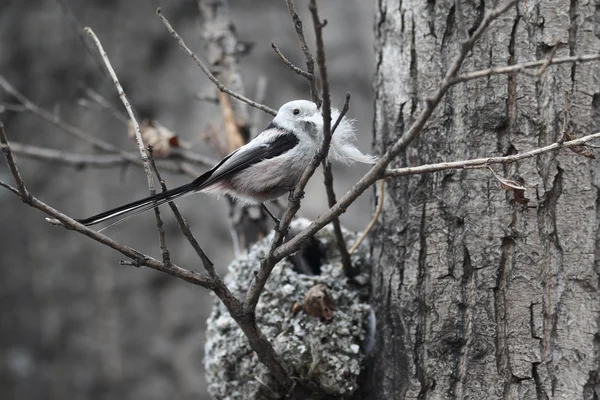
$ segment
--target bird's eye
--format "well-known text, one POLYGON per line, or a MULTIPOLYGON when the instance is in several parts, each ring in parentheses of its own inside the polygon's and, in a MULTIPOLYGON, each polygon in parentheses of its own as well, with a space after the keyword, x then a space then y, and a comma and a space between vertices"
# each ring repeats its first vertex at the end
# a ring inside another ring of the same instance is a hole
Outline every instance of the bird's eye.
POLYGON ((293 114, 296 115, 300 114, 300 109, 296 108, 294 109, 293 110, 293 114))

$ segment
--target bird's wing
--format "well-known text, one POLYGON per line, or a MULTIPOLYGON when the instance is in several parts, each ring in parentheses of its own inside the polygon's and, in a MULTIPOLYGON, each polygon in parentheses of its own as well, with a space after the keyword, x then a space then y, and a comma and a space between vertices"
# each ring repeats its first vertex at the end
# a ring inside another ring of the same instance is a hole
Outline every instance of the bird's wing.
POLYGON ((197 191, 207 187, 221 179, 229 175, 242 170, 263 160, 276 157, 295 147, 300 142, 296 135, 287 132, 282 134, 270 137, 263 142, 259 144, 246 145, 231 153, 221 160, 217 165, 194 181, 197 186, 197 191))

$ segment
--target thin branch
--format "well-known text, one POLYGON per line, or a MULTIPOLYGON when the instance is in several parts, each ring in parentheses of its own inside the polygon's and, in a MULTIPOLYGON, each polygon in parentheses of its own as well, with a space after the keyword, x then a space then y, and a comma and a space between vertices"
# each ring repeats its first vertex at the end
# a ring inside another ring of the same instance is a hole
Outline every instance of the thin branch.
POLYGON ((52 162, 65 165, 73 166, 76 168, 82 168, 87 166, 96 167, 113 167, 131 163, 131 161, 117 154, 84 154, 67 152, 53 149, 29 145, 13 142, 11 146, 13 153, 25 157, 38 160, 52 162))
MULTIPOLYGON (((161 250, 163 262, 167 265, 171 264, 170 253, 167 246, 165 237, 164 226, 163 220, 162 220, 159 207, 154 207, 155 216, 157 224, 157 229, 159 236, 159 242, 161 250)), ((153 156, 152 146, 149 144, 147 149, 148 153, 149 161, 158 180, 164 185, 164 182, 161 178, 153 156)), ((155 195, 156 191, 153 187, 150 191, 150 195, 155 195)), ((166 191, 163 187, 163 192, 166 191)))
POLYGON ((551 64, 555 54, 558 48, 558 44, 561 42, 557 41, 551 50, 549 55, 548 56, 548 57, 540 68, 535 74, 536 77, 539 77, 543 75, 546 71, 549 65, 551 64))
MULTIPOLYGON (((11 147, 13 154, 32 159, 81 168, 87 167, 106 168, 130 164, 131 160, 119 154, 92 154, 76 153, 53 149, 25 144, 17 142, 12 142, 11 147)), ((165 158, 168 160, 182 160, 195 163, 206 166, 213 166, 217 162, 204 156, 186 151, 179 152, 178 149, 173 149, 171 154, 165 158)), ((187 173, 192 172, 179 167, 175 167, 168 165, 162 166, 170 172, 183 173, 187 173)), ((127 154, 135 156, 132 152, 127 154)), ((195 172, 192 176, 198 176, 195 172)))
POLYGON ((92 89, 86 86, 85 91, 86 96, 92 101, 99 105, 116 119, 121 122, 127 125, 129 122, 128 118, 121 112, 99 93, 92 89))
POLYGON ((581 63, 600 60, 600 54, 588 54, 576 56, 540 60, 500 67, 495 67, 488 69, 471 72, 456 76, 450 82, 454 84, 480 78, 495 75, 518 73, 522 72, 526 69, 530 69, 539 67, 567 63, 581 63))
POLYGON ((10 171, 17 187, 17 191, 20 197, 23 202, 29 203, 31 196, 28 191, 17 167, 12 154, 4 128, 2 121, 0 121, 0 142, 3 153, 8 165, 10 171))
POLYGON ((383 208, 385 192, 385 181, 382 179, 380 182, 379 203, 375 213, 372 219, 358 240, 352 246, 348 252, 352 255, 361 244, 368 235, 372 229, 374 227, 382 212, 383 208))
POLYGON ((4 77, 0 75, 0 87, 17 99, 21 103, 23 104, 28 111, 32 112, 47 121, 60 128, 64 131, 81 140, 86 142, 99 149, 109 152, 118 153, 129 159, 133 162, 141 165, 141 163, 137 157, 132 156, 109 143, 96 138, 90 134, 74 126, 68 124, 60 120, 60 118, 52 113, 38 106, 13 87, 4 77))
POLYGON ((307 72, 296 66, 287 59, 280 50, 276 44, 272 41, 271 40, 271 45, 274 50, 284 63, 286 65, 295 73, 306 78, 307 80, 311 81, 314 79, 314 75, 310 74, 307 72))
MULTIPOLYGON (((132 248, 122 244, 79 223, 71 218, 42 202, 27 192, 25 185, 20 175, 16 164, 11 155, 10 148, 3 125, 0 121, 0 140, 6 161, 18 187, 18 194, 22 201, 39 210, 59 221, 61 225, 70 230, 76 231, 98 242, 116 250, 127 257, 133 260, 140 266, 145 266, 171 275, 196 285, 202 286, 214 290, 214 285, 209 277, 198 273, 181 268, 173 264, 167 265, 160 261, 142 253, 132 248)), ((15 189, 4 183, 1 186, 5 187, 15 194, 15 189)))
POLYGON ((468 160, 430 164, 414 167, 409 167, 394 169, 389 169, 385 171, 385 177, 387 178, 427 173, 445 170, 473 168, 485 168, 489 165, 494 164, 507 164, 534 157, 546 153, 564 148, 570 148, 578 146, 588 142, 592 140, 600 138, 600 131, 574 140, 562 142, 559 141, 552 144, 525 152, 507 156, 481 158, 468 160))
MULTIPOLYGON (((31 112, 61 129, 67 133, 90 144, 94 147, 107 152, 118 154, 129 163, 142 166, 143 164, 137 155, 124 151, 109 143, 96 138, 91 134, 77 127, 71 125, 63 121, 56 115, 38 106, 13 87, 5 78, 0 75, 0 87, 17 99, 22 104, 26 111, 31 112)), ((212 166, 218 161, 183 149, 174 148, 167 158, 174 160, 181 160, 203 165, 208 166, 212 166)), ((189 172, 180 166, 174 166, 166 165, 161 168, 170 172, 180 173, 184 172, 189 174, 189 172)), ((17 148, 13 142, 13 149, 17 154, 17 148)), ((79 164, 78 159, 72 164, 79 164)), ((102 164, 105 161, 99 161, 98 164, 102 164)), ((75 159, 80 156, 74 155, 75 159)), ((197 176, 196 173, 191 175, 197 176)))
MULTIPOLYGON (((341 228, 340 222, 338 216, 333 219, 334 234, 340 254, 343 268, 345 273, 348 278, 353 278, 361 271, 357 268, 353 268, 349 252, 348 252, 341 228)), ((331 165, 327 160, 323 160, 322 165, 323 166, 324 182, 328 199, 328 205, 331 209, 337 202, 333 184, 333 175, 331 165)), ((347 93, 344 105, 334 127, 333 131, 345 115, 349 109, 350 93, 347 93)))
POLYGON ((134 125, 136 142, 138 146, 143 164, 144 170, 146 174, 148 186, 151 194, 155 193, 154 183, 148 160, 137 119, 136 119, 130 104, 106 53, 103 48, 101 43, 91 28, 87 27, 83 29, 93 40, 100 54, 111 77, 121 100, 128 113, 130 119, 134 125))
POLYGON ((431 98, 425 102, 425 106, 408 130, 383 154, 375 166, 366 174, 341 198, 337 204, 314 221, 300 233, 273 251, 270 258, 276 262, 294 252, 298 251, 304 242, 325 226, 334 218, 345 212, 346 208, 354 202, 356 198, 374 183, 385 175, 385 170, 391 161, 411 143, 420 133, 444 95, 451 86, 464 60, 476 41, 493 21, 515 4, 517 0, 508 0, 505 4, 491 11, 485 16, 477 29, 467 41, 463 43, 461 50, 451 65, 444 78, 431 98))
POLYGON ((312 78, 308 78, 310 94, 313 102, 320 106, 321 102, 319 97, 317 85, 314 72, 314 67, 315 63, 303 32, 303 24, 301 19, 297 13, 294 2, 293 0, 286 0, 288 8, 300 45, 305 57, 307 68, 307 73, 312 78))
MULTIPOLYGON (((187 222, 181 214, 177 206, 174 202, 168 202, 169 205, 179 225, 182 232, 196 252, 208 273, 213 279, 216 277, 220 280, 220 278, 216 272, 212 262, 203 251, 192 232, 187 222)), ((151 166, 161 186, 163 192, 167 191, 167 187, 165 182, 162 178, 153 158, 150 159, 151 166)))
POLYGON ((20 195, 19 191, 15 188, 4 182, 0 180, 0 186, 1 186, 7 189, 15 194, 15 195, 20 196, 20 195))
POLYGON ((107 79, 108 77, 102 65, 95 56, 94 50, 90 47, 83 34, 83 29, 77 18, 74 13, 67 0, 57 0, 63 9, 63 11, 66 15, 70 21, 72 26, 73 30, 82 44, 88 54, 93 61, 95 66, 101 74, 103 78, 107 79))
MULTIPOLYGON (((322 109, 324 125, 324 138, 321 146, 304 172, 295 188, 289 198, 288 205, 276 230, 270 249, 266 257, 261 261, 261 265, 252 282, 246 294, 243 307, 245 313, 253 315, 261 293, 271 272, 275 265, 281 258, 277 259, 274 255, 283 242, 289 228, 290 223, 300 207, 300 202, 304 195, 304 189, 318 166, 327 156, 329 149, 332 135, 331 130, 331 111, 328 85, 322 37, 317 40, 317 44, 319 57, 318 58, 321 76, 323 80, 323 100, 322 109)), ((316 8, 315 0, 311 0, 309 7, 315 7, 314 16, 315 29, 320 31, 323 26, 319 20, 316 8)), ((339 123, 340 117, 336 123, 339 123)))
POLYGON ((202 70, 205 74, 216 86, 219 90, 253 107, 263 111, 274 116, 278 113, 274 110, 266 106, 253 101, 231 90, 223 85, 210 71, 194 53, 190 50, 176 31, 172 27, 168 21, 164 16, 160 8, 157 9, 157 14, 171 35, 178 42, 180 47, 189 55, 202 70))
MULTIPOLYGON (((331 104, 329 84, 325 55, 325 47, 323 39, 323 28, 326 24, 320 20, 317 7, 316 0, 310 0, 309 5, 315 31, 317 50, 317 62, 322 82, 322 93, 323 101, 322 105, 324 138, 326 142, 330 142, 333 132, 331 129, 331 104)), ((358 274, 359 270, 353 267, 351 261, 342 232, 339 217, 333 219, 334 232, 339 250, 344 271, 348 278, 352 278, 358 274)), ((335 192, 333 186, 333 175, 331 170, 331 166, 327 161, 327 157, 322 160, 323 166, 324 182, 328 198, 328 203, 330 208, 334 206, 337 202, 335 192)), ((350 93, 347 92, 343 108, 335 124, 335 128, 339 124, 349 109, 350 93)), ((329 144, 327 144, 326 155, 329 149, 329 144)))

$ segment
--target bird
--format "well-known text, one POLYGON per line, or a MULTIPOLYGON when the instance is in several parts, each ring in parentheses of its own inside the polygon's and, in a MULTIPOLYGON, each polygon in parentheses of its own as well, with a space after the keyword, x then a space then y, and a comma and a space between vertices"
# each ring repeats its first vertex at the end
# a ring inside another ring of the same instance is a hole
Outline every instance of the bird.
MULTIPOLYGON (((129 218, 164 204, 188 195, 201 192, 216 195, 227 195, 245 205, 260 204, 277 224, 279 220, 267 209, 264 202, 274 200, 294 189, 305 170, 320 147, 324 139, 322 110, 313 102, 306 100, 293 100, 282 105, 269 125, 249 142, 227 155, 210 169, 191 182, 160 193, 143 198, 98 214, 76 221, 87 226, 91 226, 120 217, 112 226, 129 218)), ((355 162, 374 164, 377 159, 373 156, 363 154, 354 144, 356 138, 353 120, 343 117, 333 135, 328 157, 349 165, 355 162)), ((338 119, 340 112, 332 107, 331 116, 333 123, 338 119)))

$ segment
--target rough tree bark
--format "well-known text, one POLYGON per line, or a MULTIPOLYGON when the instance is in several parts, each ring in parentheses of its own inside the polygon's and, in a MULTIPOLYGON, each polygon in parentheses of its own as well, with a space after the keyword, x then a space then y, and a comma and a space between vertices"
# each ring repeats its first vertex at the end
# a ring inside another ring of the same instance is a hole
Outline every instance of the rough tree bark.
MULTIPOLYGON (((377 346, 368 380, 373 399, 431 398, 518 399, 596 399, 600 394, 599 288, 600 234, 599 162, 565 150, 494 170, 508 179, 524 181, 530 202, 526 206, 515 201, 512 192, 501 189, 488 170, 448 171, 387 181, 384 212, 373 237, 374 273, 372 279, 372 299, 377 315, 377 346)), ((597 63, 588 65, 551 67, 540 79, 526 75, 490 77, 455 86, 447 95, 419 140, 396 162, 400 166, 520 152, 556 141, 561 135, 566 110, 570 111, 572 132, 578 137, 600 129, 600 80, 597 63)), ((432 87, 441 77, 460 46, 453 1, 379 0, 376 18, 377 71, 375 80, 376 106, 374 126, 376 147, 382 152, 407 129, 432 87)), ((464 64, 463 72, 545 58, 557 44, 556 57, 597 51, 600 47, 599 2, 524 0, 493 24, 464 64)), ((471 32, 494 1, 463 1, 467 31, 471 32)))

